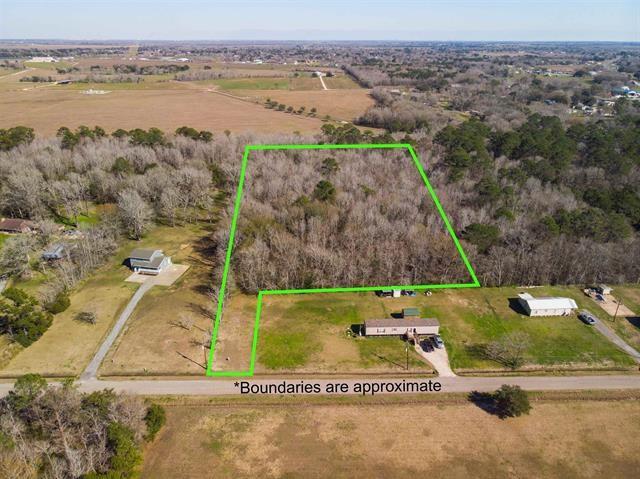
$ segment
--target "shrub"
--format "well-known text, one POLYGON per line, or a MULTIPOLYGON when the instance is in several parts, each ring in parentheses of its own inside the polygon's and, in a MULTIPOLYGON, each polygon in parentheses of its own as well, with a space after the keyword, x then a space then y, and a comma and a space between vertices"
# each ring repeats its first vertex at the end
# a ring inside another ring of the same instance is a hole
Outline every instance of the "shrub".
POLYGON ((163 407, 157 404, 151 404, 147 411, 145 418, 145 422, 147 426, 147 434, 146 438, 151 441, 154 439, 157 433, 162 427, 166 421, 166 415, 165 411, 163 407))
POLYGON ((96 314, 94 312, 90 312, 84 311, 85 312, 81 312, 76 315, 75 319, 79 321, 91 324, 95 324, 97 320, 96 314))
POLYGON ((59 293, 54 300, 50 302, 45 305, 45 309, 49 312, 53 314, 58 314, 66 310, 70 305, 70 301, 69 297, 67 293, 63 291, 59 293))
POLYGON ((518 386, 503 385, 494 393, 493 397, 496 410, 499 416, 503 418, 508 417, 515 417, 530 413, 531 408, 527 394, 527 393, 518 386))

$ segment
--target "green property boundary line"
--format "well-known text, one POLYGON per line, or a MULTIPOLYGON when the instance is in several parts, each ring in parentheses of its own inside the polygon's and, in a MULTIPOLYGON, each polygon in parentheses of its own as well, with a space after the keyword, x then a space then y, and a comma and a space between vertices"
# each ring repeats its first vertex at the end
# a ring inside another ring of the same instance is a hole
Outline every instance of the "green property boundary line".
POLYGON ((206 372, 206 376, 219 377, 249 377, 254 375, 258 338, 259 325, 261 314, 263 297, 269 295, 345 292, 361 292, 374 291, 382 289, 400 289, 404 288, 423 289, 471 288, 480 286, 478 279, 440 202, 435 191, 431 185, 415 151, 410 144, 296 144, 274 145, 246 145, 243 155, 238 186, 236 194, 220 290, 218 296, 218 301, 206 372), (215 354, 215 347, 222 316, 223 305, 233 247, 242 197, 249 154, 253 151, 280 150, 328 150, 330 149, 405 149, 409 152, 432 199, 439 213, 472 280, 471 283, 444 284, 398 285, 371 286, 278 290, 263 290, 258 292, 249 371, 212 371, 215 354))

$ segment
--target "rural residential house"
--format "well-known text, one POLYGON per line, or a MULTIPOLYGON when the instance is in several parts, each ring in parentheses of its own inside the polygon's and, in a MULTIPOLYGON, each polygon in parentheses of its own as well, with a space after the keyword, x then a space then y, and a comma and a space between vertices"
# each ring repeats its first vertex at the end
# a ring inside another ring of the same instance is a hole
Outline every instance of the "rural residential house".
POLYGON ((0 232, 9 233, 27 233, 31 232, 34 228, 34 223, 28 220, 22 219, 7 218, 3 218, 0 222, 0 232))
POLYGON ((170 256, 165 256, 161 250, 138 248, 132 251, 128 259, 129 266, 134 272, 143 274, 156 275, 158 274, 172 264, 170 256))
POLYGON ((401 336, 406 334, 431 335, 439 334, 439 323, 437 319, 426 318, 413 318, 396 318, 382 319, 366 320, 364 324, 364 331, 366 336, 401 336))
POLYGON ((563 316, 571 314, 577 307, 576 303, 572 298, 554 297, 544 297, 536 298, 528 293, 520 293, 518 296, 518 301, 528 316, 563 316))

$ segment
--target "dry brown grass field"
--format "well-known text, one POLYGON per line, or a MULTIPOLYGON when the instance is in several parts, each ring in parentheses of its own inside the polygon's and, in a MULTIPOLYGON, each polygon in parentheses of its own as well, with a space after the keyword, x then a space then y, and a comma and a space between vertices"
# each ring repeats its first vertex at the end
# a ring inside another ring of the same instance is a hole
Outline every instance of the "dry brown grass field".
MULTIPOLYGON (((318 119, 298 116, 266 109, 261 105, 206 91, 193 89, 140 91, 134 90, 115 90, 103 95, 85 95, 76 90, 64 90, 60 87, 46 87, 21 92, 0 90, 0 128, 24 125, 33 127, 39 135, 53 135, 60 126, 76 127, 80 125, 99 125, 107 130, 157 127, 170 132, 183 125, 214 131, 252 131, 261 133, 292 132, 314 132, 320 129, 322 122, 318 119)), ((102 84, 99 89, 110 90, 109 84, 102 84)))
MULTIPOLYGON (((188 254, 182 246, 192 244, 204 234, 199 226, 171 227, 160 226, 155 228, 140 242, 126 241, 110 261, 77 287, 70 296, 71 304, 68 310, 55 316, 52 325, 39 340, 27 348, 21 348, 15 356, 0 371, 0 376, 16 376, 30 372, 49 376, 78 375, 88 363, 101 341, 131 297, 138 285, 124 281, 130 274, 130 270, 121 264, 134 247, 153 247, 163 249, 167 254, 172 255, 177 264, 188 258, 188 254), (76 315, 84 310, 96 313, 97 323, 93 325, 80 322, 75 319, 76 315)), ((14 346, 9 344, 1 345, 0 359, 4 352, 11 353, 14 346)), ((153 289, 150 293, 162 295, 162 291, 156 293, 153 289)), ((141 304, 135 311, 140 311, 141 304)))
POLYGON ((321 118, 328 114, 333 119, 345 121, 352 121, 364 113, 366 109, 375 104, 367 89, 338 89, 334 90, 293 91, 279 90, 239 90, 234 93, 256 98, 263 102, 268 98, 292 106, 296 109, 304 105, 307 112, 314 106, 317 110, 317 116, 321 118))
MULTIPOLYGON (((169 287, 155 287, 145 295, 132 315, 125 331, 107 355, 100 371, 100 375, 169 374, 191 374, 204 375, 208 348, 203 349, 202 343, 209 340, 211 332, 213 305, 209 292, 213 276, 213 265, 207 256, 209 245, 207 238, 211 231, 206 228, 194 228, 190 235, 184 238, 184 242, 172 258, 175 263, 186 264, 191 268, 175 283, 169 287), (180 321, 186 319, 192 323, 190 329, 179 326, 180 321)), ((239 348, 247 351, 249 347, 239 348)))
POLYGON ((449 401, 417 399, 408 405, 379 399, 377 404, 353 401, 340 405, 333 402, 262 407, 258 405, 174 404, 167 407, 167 423, 153 444, 147 448, 142 473, 143 478, 171 477, 192 478, 206 477, 231 478, 412 478, 421 477, 444 478, 594 478, 598 477, 623 478, 634 477, 640 468, 637 444, 640 439, 640 403, 635 399, 613 401, 577 400, 556 400, 534 401, 530 416, 502 420, 463 400, 449 401))

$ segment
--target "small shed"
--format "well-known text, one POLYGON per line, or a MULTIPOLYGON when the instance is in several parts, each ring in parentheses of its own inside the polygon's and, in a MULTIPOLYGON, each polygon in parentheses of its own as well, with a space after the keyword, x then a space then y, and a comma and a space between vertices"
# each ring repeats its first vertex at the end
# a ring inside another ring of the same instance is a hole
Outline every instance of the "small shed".
POLYGON ((404 308, 402 311, 402 316, 403 318, 412 317, 418 317, 420 316, 420 312, 419 308, 412 307, 410 308, 404 308))
POLYGON ((49 261, 54 261, 62 259, 65 250, 65 246, 60 243, 56 243, 52 245, 43 253, 42 258, 49 261))
POLYGON ((421 335, 436 335, 439 331, 439 323, 437 319, 429 318, 412 318, 408 319, 400 318, 390 318, 386 319, 381 319, 365 320, 364 327, 365 336, 401 336, 413 333, 421 335))
POLYGON ((613 289, 605 284, 600 284, 595 288, 596 292, 602 295, 609 295, 612 293, 613 289))

